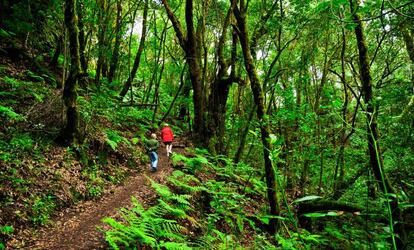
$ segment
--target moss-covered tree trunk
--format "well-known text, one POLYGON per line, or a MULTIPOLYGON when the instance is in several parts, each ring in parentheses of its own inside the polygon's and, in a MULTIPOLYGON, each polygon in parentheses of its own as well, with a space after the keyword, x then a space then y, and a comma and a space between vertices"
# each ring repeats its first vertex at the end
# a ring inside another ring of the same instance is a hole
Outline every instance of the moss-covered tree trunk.
POLYGON ((80 61, 81 65, 82 73, 87 73, 88 67, 85 51, 87 43, 87 38, 85 35, 85 27, 83 18, 84 12, 84 3, 80 2, 82 3, 78 3, 78 7, 77 11, 78 15, 79 38, 79 45, 80 61))
POLYGON ((116 32, 115 42, 113 50, 111 59, 109 72, 108 77, 108 82, 112 82, 114 78, 116 70, 118 66, 119 56, 119 52, 121 41, 121 34, 122 36, 121 29, 121 15, 122 9, 121 0, 117 0, 117 12, 116 21, 115 34, 116 32))
POLYGON ((65 81, 63 93, 63 98, 66 109, 66 125, 61 132, 58 141, 65 145, 69 145, 77 141, 79 134, 78 128, 79 118, 78 112, 76 104, 77 94, 76 90, 80 69, 79 41, 78 36, 79 31, 77 26, 76 5, 76 0, 66 0, 65 13, 65 23, 68 33, 69 39, 70 61, 70 66, 68 78, 65 81))
POLYGON ((400 249, 403 247, 402 238, 404 238, 400 216, 400 209, 398 205, 398 200, 395 191, 384 170, 379 140, 379 132, 376 117, 376 109, 374 103, 372 83, 372 79, 368 54, 368 47, 365 40, 364 29, 360 14, 358 12, 359 0, 350 0, 350 7, 353 20, 355 24, 354 32, 356 37, 359 56, 360 75, 362 86, 362 95, 366 106, 365 110, 367 122, 368 149, 370 160, 370 164, 376 180, 379 184, 381 190, 390 200, 390 213, 392 213, 390 224, 392 225, 393 233, 400 234, 399 237, 392 237, 394 245, 395 246, 400 249))
POLYGON ((414 29, 410 30, 407 26, 409 25, 406 23, 404 23, 401 28, 401 30, 406 46, 407 51, 412 62, 414 62, 414 29))
POLYGON ((97 0, 98 6, 99 7, 98 14, 99 29, 98 32, 98 57, 96 69, 95 84, 99 86, 101 80, 101 76, 104 75, 105 67, 105 42, 105 34, 107 25, 105 16, 106 16, 105 10, 107 9, 107 4, 108 6, 107 0, 97 0))
MULTIPOLYGON (((180 103, 180 105, 178 119, 182 121, 185 121, 186 117, 189 121, 190 117, 188 116, 189 112, 189 103, 185 101, 184 101, 180 103)), ((187 80, 189 78, 187 77, 186 76, 184 84, 183 82, 182 99, 184 100, 188 100, 190 96, 191 89, 191 82, 187 80)))
MULTIPOLYGON (((225 154, 225 145, 224 141, 226 120, 227 102, 230 87, 234 79, 234 61, 229 62, 225 59, 224 54, 225 44, 227 40, 227 32, 233 12, 234 5, 231 5, 228 10, 223 26, 217 48, 218 72, 215 81, 213 82, 208 100, 206 113, 208 114, 207 123, 207 132, 205 138, 210 150, 215 153, 221 154, 225 154), (228 70, 231 65, 232 73, 230 76, 228 70)), ((235 48, 238 42, 236 34, 233 38, 233 47, 235 48)), ((232 50, 232 57, 236 57, 236 49, 232 50)))
MULTIPOLYGON (((159 55, 161 63, 161 68, 157 74, 158 74, 158 78, 156 81, 155 86, 155 90, 153 99, 153 103, 157 105, 154 106, 154 111, 152 120, 152 124, 155 125, 156 123, 156 115, 158 111, 158 107, 160 102, 159 99, 159 91, 163 74, 165 67, 166 58, 165 57, 166 40, 167 28, 167 22, 164 27, 161 35, 160 44, 160 55, 159 55)), ((157 61, 159 61, 158 58, 157 61)))
MULTIPOLYGON (((171 103, 170 104, 168 109, 164 114, 161 120, 159 120, 158 125, 161 125, 165 120, 168 116, 172 109, 177 99, 177 98, 181 92, 182 89, 184 84, 185 84, 184 75, 184 73, 186 69, 186 67, 184 66, 181 72, 180 77, 180 84, 176 93, 171 103)), ((182 105, 181 107, 180 105, 180 113, 181 111, 182 105)), ((181 120, 184 120, 184 116, 183 119, 181 120)), ((185 116, 186 112, 184 115, 185 116)))
POLYGON ((132 82, 135 77, 137 71, 139 67, 141 55, 144 50, 145 40, 146 39, 147 27, 148 6, 148 0, 146 0, 144 6, 143 15, 143 19, 140 42, 137 53, 135 57, 133 66, 129 76, 122 89, 119 95, 123 99, 131 86, 132 86, 132 82))
POLYGON ((249 129, 251 122, 253 119, 255 112, 254 112, 256 107, 253 107, 253 108, 249 113, 247 120, 245 123, 245 126, 242 133, 241 134, 240 142, 235 155, 234 160, 235 163, 238 163, 241 159, 244 148, 246 144, 247 137, 249 130, 249 129))
POLYGON ((198 50, 199 52, 200 41, 196 34, 194 26, 193 15, 193 0, 186 0, 186 4, 185 17, 187 28, 187 38, 184 47, 187 63, 189 67, 190 77, 193 87, 194 118, 193 128, 196 133, 201 137, 200 139, 204 137, 204 129, 205 125, 204 118, 205 107, 204 103, 204 99, 203 85, 201 79, 201 75, 202 73, 200 64, 201 60, 200 61, 198 50))
POLYGON ((161 0, 167 13, 168 17, 172 24, 181 47, 184 51, 186 56, 186 60, 189 70, 189 74, 192 85, 193 93, 194 118, 193 125, 194 131, 200 140, 202 141, 205 133, 205 121, 204 117, 205 107, 204 95, 202 77, 202 70, 200 64, 200 55, 199 51, 200 41, 195 32, 193 17, 193 0, 186 0, 185 14, 186 28, 186 34, 184 31, 180 22, 174 14, 171 8, 166 0, 161 0))
POLYGON ((52 58, 50 62, 49 66, 54 68, 56 69, 58 65, 58 59, 59 57, 62 52, 63 42, 63 37, 61 35, 55 34, 54 37, 55 37, 56 47, 52 58))
POLYGON ((412 79, 413 89, 414 87, 414 28, 412 28, 412 26, 410 31, 409 24, 410 23, 404 22, 403 22, 400 27, 400 29, 404 42, 405 43, 407 52, 411 61, 412 79))
MULTIPOLYGON (((243 52, 245 67, 251 83, 251 88, 254 96, 254 100, 257 106, 257 118, 259 119, 261 134, 261 138, 263 146, 263 151, 265 167, 265 173, 267 188, 267 193, 270 209, 270 216, 279 216, 280 212, 278 199, 276 189, 277 189, 275 177, 275 172, 270 157, 270 153, 272 149, 270 141, 270 129, 268 117, 265 113, 264 96, 261 83, 252 56, 249 43, 248 30, 246 22, 246 8, 244 0, 240 0, 239 5, 234 8, 234 13, 237 20, 237 25, 239 32, 239 38, 241 47, 243 52)), ((277 219, 273 218, 270 220, 269 231, 273 235, 277 230, 277 224, 278 226, 277 219)))
POLYGON ((341 72, 340 77, 343 88, 343 95, 342 118, 342 128, 340 134, 341 142, 338 155, 337 162, 334 174, 334 193, 333 195, 334 199, 339 199, 341 195, 345 192, 343 182, 344 184, 345 170, 345 150, 351 136, 354 132, 354 123, 352 123, 352 128, 350 133, 346 135, 348 124, 348 112, 350 97, 346 77, 345 63, 346 41, 346 37, 345 30, 346 29, 342 28, 342 37, 341 60, 341 72))

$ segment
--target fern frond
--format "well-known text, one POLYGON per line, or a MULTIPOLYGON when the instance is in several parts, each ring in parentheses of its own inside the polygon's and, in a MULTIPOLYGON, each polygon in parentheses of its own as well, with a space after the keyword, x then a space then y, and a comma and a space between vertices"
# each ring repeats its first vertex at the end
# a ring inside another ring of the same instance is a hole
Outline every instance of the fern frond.
POLYGON ((170 214, 179 218, 186 218, 187 216, 186 212, 184 210, 170 206, 169 204, 160 199, 159 201, 160 205, 161 206, 170 214))
POLYGON ((140 215, 143 213, 144 213, 145 210, 141 204, 137 199, 136 197, 132 196, 131 197, 131 202, 134 206, 131 210, 135 212, 140 215))
POLYGON ((147 178, 150 182, 151 183, 151 187, 154 188, 154 189, 158 194, 159 195, 163 198, 167 198, 171 196, 172 194, 172 193, 168 187, 164 185, 158 183, 154 181, 148 177, 147 178))
POLYGON ((179 189, 182 189, 188 192, 193 193, 199 192, 202 191, 208 191, 201 183, 199 179, 192 175, 186 174, 181 171, 176 170, 178 171, 174 171, 172 175, 168 178, 169 182, 179 189), (194 185, 190 185, 190 183, 194 183, 194 185))
POLYGON ((129 246, 129 242, 133 241, 132 233, 129 230, 129 228, 111 218, 105 218, 102 220, 105 224, 106 223, 112 227, 114 229, 111 231, 106 231, 105 234, 105 238, 111 247, 115 249, 119 249, 118 244, 129 246))
POLYGON ((188 200, 193 196, 189 195, 184 195, 172 194, 172 197, 171 195, 170 200, 178 202, 180 204, 186 205, 190 205, 190 202, 188 200))
POLYGON ((177 221, 173 220, 163 219, 159 218, 161 219, 156 219, 155 218, 154 223, 158 229, 158 230, 157 234, 160 236, 164 236, 164 238, 167 234, 169 239, 171 237, 183 239, 182 233, 186 233, 188 232, 186 228, 180 225, 177 221))
POLYGON ((163 247, 168 250, 191 250, 194 248, 192 248, 185 243, 169 242, 162 242, 160 245, 160 247, 163 247))
POLYGON ((162 206, 156 205, 158 206, 150 207, 146 212, 146 214, 150 217, 157 218, 164 217, 168 212, 162 206))
POLYGON ((216 249, 214 246, 213 242, 217 240, 217 238, 212 236, 208 234, 201 237, 199 237, 193 242, 192 242, 191 246, 196 249, 216 249))

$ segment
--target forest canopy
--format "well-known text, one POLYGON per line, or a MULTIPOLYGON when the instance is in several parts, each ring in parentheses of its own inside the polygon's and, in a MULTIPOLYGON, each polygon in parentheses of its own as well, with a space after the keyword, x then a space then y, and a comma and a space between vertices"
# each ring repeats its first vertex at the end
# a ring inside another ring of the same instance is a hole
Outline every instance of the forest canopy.
POLYGON ((179 139, 174 144, 183 147, 171 159, 160 157, 160 164, 171 170, 159 183, 155 178, 144 179, 157 198, 150 202, 133 198, 134 210, 122 209, 123 220, 103 219, 113 229, 104 231, 108 246, 115 249, 134 246, 165 249, 208 248, 284 249, 303 248, 343 249, 356 246, 362 249, 414 249, 414 1, 404 0, 271 0, 0 0, 0 250, 16 243, 16 235, 28 228, 45 227, 57 212, 84 200, 96 199, 131 176, 147 174, 145 165, 149 160, 144 148, 146 138, 152 133, 158 133, 167 121, 179 139))

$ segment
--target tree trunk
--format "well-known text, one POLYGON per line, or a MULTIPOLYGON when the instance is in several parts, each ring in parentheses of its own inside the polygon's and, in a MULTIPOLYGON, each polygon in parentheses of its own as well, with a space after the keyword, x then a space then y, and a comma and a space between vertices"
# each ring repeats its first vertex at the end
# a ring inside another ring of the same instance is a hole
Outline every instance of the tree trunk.
POLYGON ((98 86, 100 86, 100 82, 102 73, 104 71, 105 63, 104 53, 105 47, 105 34, 106 30, 105 15, 105 11, 107 3, 107 1, 105 0, 97 0, 99 9, 98 20, 99 20, 98 41, 98 58, 96 70, 95 83, 98 86))
POLYGON ((130 74, 121 91, 119 95, 121 97, 119 98, 124 98, 130 87, 131 89, 133 78, 134 80, 137 71, 139 67, 140 61, 141 56, 144 49, 146 34, 147 30, 147 26, 148 6, 148 0, 145 1, 145 2, 143 14, 143 19, 141 35, 139 46, 137 53, 135 57, 133 66, 130 74))
MULTIPOLYGON (((167 28, 167 24, 166 24, 162 32, 160 42, 160 54, 162 54, 162 63, 158 79, 156 83, 153 103, 158 104, 159 102, 159 89, 161 82, 165 65, 165 49, 166 45, 165 44, 167 28)), ((157 104, 154 108, 154 112, 152 122, 154 126, 155 123, 156 115, 158 110, 158 106, 157 104)))
MULTIPOLYGON (((169 114, 173 107, 176 100, 180 93, 182 88, 185 83, 184 76, 184 72, 186 67, 184 66, 181 72, 180 79, 180 84, 178 89, 167 111, 162 118, 158 123, 159 126, 166 118, 169 114)), ((186 113, 186 111, 184 111, 183 119, 181 120, 184 120, 184 117, 186 113)), ((181 116, 181 113, 180 114, 181 116)))
POLYGON ((210 151, 214 154, 225 154, 224 140, 227 105, 227 102, 229 91, 231 84, 231 79, 224 80, 218 79, 213 83, 212 87, 208 102, 208 122, 206 134, 206 139, 208 143, 210 151))
MULTIPOLYGON (((411 84, 412 84, 411 89, 411 93, 413 96, 414 92, 414 28, 409 29, 409 24, 413 23, 411 22, 410 21, 407 25, 407 21, 401 24, 400 29, 401 32, 405 43, 407 52, 411 61, 411 84)), ((411 127, 414 126, 414 118, 411 118, 411 127)), ((407 138, 411 138, 412 129, 411 129, 407 138)))
POLYGON ((193 126, 194 131, 200 141, 203 141, 205 130, 204 113, 205 109, 204 100, 204 94, 201 74, 202 72, 200 65, 199 50, 200 42, 197 38, 194 27, 193 14, 193 0, 186 0, 185 15, 187 30, 186 34, 185 34, 179 21, 174 14, 166 0, 161 0, 166 10, 168 17, 173 25, 175 32, 180 44, 186 55, 186 60, 189 70, 190 79, 192 84, 193 92, 194 119, 193 126))
MULTIPOLYGON (((226 153, 224 140, 226 120, 227 102, 230 87, 233 81, 234 74, 234 61, 232 64, 232 76, 229 76, 228 70, 229 66, 224 57, 224 48, 227 38, 227 32, 230 22, 234 6, 233 3, 228 10, 224 23, 217 48, 218 70, 216 78, 211 87, 211 91, 208 100, 207 112, 208 116, 207 121, 207 127, 205 135, 205 139, 210 151, 214 154, 224 154, 226 153)), ((237 36, 233 36, 233 47, 237 45, 237 36)), ((232 57, 236 57, 236 51, 232 49, 232 57)))
POLYGON ((83 73, 87 73, 88 67, 85 52, 85 50, 87 42, 87 38, 85 35, 85 29, 83 19, 84 8, 84 4, 83 3, 79 3, 81 4, 78 4, 79 8, 78 14, 79 13, 78 17, 79 33, 79 41, 80 57, 80 61, 82 72, 83 73))
POLYGON ((402 25, 401 23, 400 31, 401 31, 404 42, 405 43, 407 52, 412 63, 414 66, 414 33, 410 32, 409 28, 407 27, 408 25, 407 23, 403 23, 402 25))
MULTIPOLYGON (((180 102, 179 119, 180 120, 184 121, 186 116, 189 114, 189 104, 185 101, 181 103, 180 102)), ((191 83, 187 80, 187 76, 185 79, 185 82, 182 83, 183 85, 182 97, 186 100, 189 98, 191 90, 191 83)))
POLYGON ((237 164, 241 159, 242 153, 244 149, 248 133, 250 125, 251 122, 254 116, 255 111, 254 113, 256 107, 253 107, 251 111, 249 113, 248 119, 246 122, 245 128, 244 129, 242 133, 240 143, 234 158, 234 162, 237 164))
MULTIPOLYGON (((306 154, 306 158, 304 161, 301 175, 299 183, 299 187, 303 190, 300 191, 303 192, 307 189, 307 186, 309 182, 309 169, 311 161, 309 158, 309 153, 306 154)), ((304 153, 303 150, 302 153, 304 153)))
POLYGON ((362 93, 364 101, 366 105, 366 110, 365 110, 367 122, 368 148, 370 159, 370 164, 376 180, 379 184, 380 188, 390 201, 389 204, 389 211, 392 216, 390 223, 391 234, 392 233, 400 234, 398 238, 392 235, 393 245, 399 249, 403 248, 403 243, 401 239, 405 238, 402 229, 400 212, 397 196, 388 194, 396 194, 384 170, 379 140, 379 132, 376 117, 377 110, 375 109, 373 101, 372 80, 368 55, 368 48, 366 43, 362 21, 357 9, 359 4, 359 0, 354 1, 350 0, 350 6, 353 20, 356 25, 354 29, 359 53, 359 58, 360 74, 362 86, 362 93))
MULTIPOLYGON (((162 36, 160 39, 160 45, 158 48, 156 42, 153 42, 153 48, 155 52, 155 61, 154 59, 152 74, 150 82, 147 89, 143 92, 145 93, 142 99, 143 104, 144 103, 148 103, 151 93, 152 88, 155 82, 155 87, 157 90, 157 76, 159 73, 159 65, 161 56, 163 39, 162 40, 162 36)), ((153 21, 150 22, 153 24, 154 36, 158 38, 157 23, 156 14, 154 9, 153 14, 153 21)), ((166 21, 164 30, 165 31, 167 25, 166 21)))
POLYGON ((115 75, 116 70, 118 66, 119 56, 119 52, 121 40, 121 34, 122 36, 121 29, 121 15, 122 9, 121 0, 117 0, 117 10, 116 25, 115 32, 116 34, 114 47, 112 55, 110 64, 110 68, 108 76, 108 82, 111 83, 115 75))
POLYGON ((341 141, 336 167, 334 173, 334 197, 338 197, 342 192, 339 188, 343 186, 342 184, 344 180, 345 172, 345 148, 348 143, 350 136, 347 136, 346 133, 348 122, 348 111, 349 95, 346 78, 345 63, 346 41, 346 37, 345 30, 346 29, 342 28, 342 37, 341 60, 341 72, 340 79, 342 83, 343 91, 344 96, 343 97, 344 102, 342 108, 342 127, 340 135, 341 141))
MULTIPOLYGON (((259 119, 263 149, 265 174, 267 187, 267 194, 269 202, 271 216, 279 216, 280 212, 278 199, 276 189, 277 189, 275 177, 275 172, 270 157, 270 153, 272 149, 272 145, 270 143, 270 129, 268 117, 265 114, 264 99, 264 95, 251 53, 249 42, 248 31, 246 21, 246 8, 244 0, 240 0, 239 7, 234 7, 234 14, 237 20, 238 32, 240 44, 243 52, 245 67, 251 83, 251 87, 256 105, 257 105, 257 118, 259 119)), ((277 230, 278 224, 276 218, 270 218, 269 231, 273 235, 277 230)))
POLYGON ((63 41, 62 36, 58 35, 55 35, 55 39, 56 45, 55 51, 51 60, 49 66, 52 67, 56 69, 58 65, 58 61, 59 55, 60 55, 62 51, 63 41))
POLYGON ((76 0, 66 0, 65 15, 65 24, 67 28, 69 37, 70 61, 71 62, 70 67, 69 75, 65 83, 63 94, 63 98, 66 109, 66 117, 67 121, 66 125, 61 132, 60 136, 58 137, 58 141, 65 145, 69 145, 73 143, 77 143, 77 141, 79 134, 78 128, 79 118, 78 112, 76 104, 77 94, 76 90, 78 78, 80 71, 80 64, 79 47, 77 19, 76 12, 76 0))
POLYGON ((199 139, 203 139, 205 123, 203 118, 205 109, 204 104, 204 95, 202 83, 201 79, 201 75, 200 58, 197 57, 198 49, 199 51, 200 42, 197 38, 194 28, 193 15, 193 0, 186 0, 186 5, 185 16, 187 27, 187 38, 185 46, 186 58, 189 68, 190 73, 190 77, 193 87, 194 118, 193 128, 196 133, 200 136, 199 139))
POLYGON ((319 181, 318 186, 318 195, 322 195, 323 187, 323 182, 324 164, 324 155, 325 147, 323 142, 322 144, 321 135, 322 130, 321 125, 320 118, 318 115, 317 120, 317 131, 318 145, 320 161, 319 181))

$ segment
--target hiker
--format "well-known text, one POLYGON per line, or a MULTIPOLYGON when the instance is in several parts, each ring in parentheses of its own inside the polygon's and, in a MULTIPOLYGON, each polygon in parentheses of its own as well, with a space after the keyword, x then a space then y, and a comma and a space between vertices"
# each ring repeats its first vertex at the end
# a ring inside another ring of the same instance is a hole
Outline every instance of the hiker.
POLYGON ((157 150, 159 146, 159 142, 157 141, 157 137, 155 133, 152 133, 150 139, 146 141, 145 146, 149 155, 151 162, 151 172, 155 172, 157 171, 157 167, 158 159, 157 150))
POLYGON ((166 124, 165 122, 164 127, 161 131, 161 135, 162 141, 166 147, 167 156, 168 158, 171 153, 172 155, 172 143, 174 139, 174 137, 173 133, 171 129, 167 123, 166 124))

